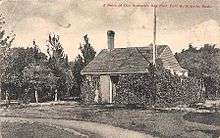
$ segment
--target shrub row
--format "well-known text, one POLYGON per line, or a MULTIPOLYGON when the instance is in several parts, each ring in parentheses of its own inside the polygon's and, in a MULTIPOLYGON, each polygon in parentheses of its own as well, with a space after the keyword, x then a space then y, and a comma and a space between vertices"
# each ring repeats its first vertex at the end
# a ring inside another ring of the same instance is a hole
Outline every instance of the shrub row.
MULTIPOLYGON (((201 101, 205 99, 204 92, 204 82, 200 79, 189 77, 187 78, 179 77, 170 73, 168 70, 157 71, 152 73, 144 74, 134 74, 120 75, 116 84, 116 93, 113 98, 114 104, 136 104, 153 105, 162 107, 166 107, 179 105, 186 104, 190 104, 201 101)), ((95 93, 95 81, 93 80, 89 81, 85 80, 82 86, 82 98, 85 103, 94 103, 95 93)))

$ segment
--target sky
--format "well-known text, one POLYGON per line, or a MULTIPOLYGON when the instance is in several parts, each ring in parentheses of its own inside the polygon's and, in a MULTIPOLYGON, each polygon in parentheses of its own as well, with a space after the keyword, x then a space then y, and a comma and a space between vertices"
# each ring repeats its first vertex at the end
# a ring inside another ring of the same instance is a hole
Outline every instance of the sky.
POLYGON ((220 0, 0 0, 0 11, 5 17, 7 22, 4 27, 8 33, 12 31, 16 34, 16 38, 13 44, 16 47, 27 47, 32 45, 34 39, 44 53, 46 49, 46 41, 50 33, 58 34, 65 52, 72 61, 79 53, 79 46, 83 41, 83 36, 87 34, 93 47, 98 52, 102 49, 107 48, 107 30, 114 30, 116 34, 115 37, 115 48, 124 47, 146 46, 153 42, 153 11, 152 4, 162 6, 157 8, 157 44, 165 44, 169 45, 174 53, 180 51, 184 48, 186 49, 190 43, 197 46, 200 46, 206 43, 210 43, 217 44, 217 47, 220 47, 220 0), (180 5, 188 5, 199 6, 200 8, 184 7, 180 8, 180 5), (128 5, 149 5, 149 7, 134 7, 128 5), (170 7, 170 4, 177 7, 170 7), (121 4, 124 6, 117 6, 121 4), (203 6, 210 6, 201 8, 203 6))

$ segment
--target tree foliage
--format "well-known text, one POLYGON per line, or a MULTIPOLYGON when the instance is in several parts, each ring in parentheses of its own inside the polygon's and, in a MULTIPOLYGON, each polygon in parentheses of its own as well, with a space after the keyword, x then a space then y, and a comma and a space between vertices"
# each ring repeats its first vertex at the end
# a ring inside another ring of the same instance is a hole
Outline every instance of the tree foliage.
POLYGON ((89 40, 88 35, 86 35, 82 38, 84 38, 84 43, 82 46, 80 43, 80 50, 82 55, 84 66, 86 66, 89 62, 93 60, 96 54, 95 50, 93 48, 89 42, 89 40))
POLYGON ((206 97, 211 99, 215 98, 220 95, 220 80, 220 63, 220 49, 215 47, 215 44, 205 44, 204 46, 200 48, 196 48, 191 45, 190 44, 189 48, 179 53, 176 53, 175 56, 179 62, 182 67, 188 70, 189 70, 189 75, 193 77, 199 78, 203 80, 206 92, 206 97))
MULTIPOLYGON (((45 54, 41 53, 37 47, 33 46, 34 47, 26 48, 11 48, 9 52, 8 58, 6 59, 7 61, 7 66, 6 64, 7 69, 4 74, 4 76, 8 76, 3 80, 3 84, 4 90, 8 90, 10 92, 10 96, 12 99, 17 98, 21 98, 23 89, 23 69, 31 64, 41 63, 46 62, 47 59, 45 54)), ((1 66, 6 66, 4 65, 0 65, 1 66)))
POLYGON ((84 39, 84 43, 82 44, 80 44, 80 48, 79 48, 81 52, 81 55, 78 55, 76 59, 72 65, 71 69, 73 73, 74 77, 75 86, 73 88, 73 93, 72 95, 76 96, 80 96, 81 92, 81 86, 83 82, 84 79, 82 75, 81 76, 81 71, 87 64, 94 59, 96 53, 95 51, 89 42, 89 40, 88 35, 86 35, 82 38, 84 39))
MULTIPOLYGON (((3 27, 5 23, 5 19, 1 13, 0 18, 0 48, 1 56, 0 54, 1 65, 3 65, 0 71, 1 71, 1 77, 0 75, 1 83, 0 81, 1 85, 0 92, 2 89, 2 88, 8 85, 10 85, 5 81, 8 79, 9 79, 7 72, 8 72, 9 60, 9 54, 12 42, 14 41, 15 37, 15 35, 11 33, 10 35, 6 35, 5 30, 4 31, 3 27)), ((3 93, 7 103, 8 103, 8 94, 9 96, 7 89, 5 89, 4 93, 3 93)), ((2 98, 2 93, 0 94, 1 96, 2 98)))
POLYGON ((189 75, 192 76, 199 77, 203 77, 200 75, 214 75, 219 73, 218 56, 220 52, 220 49, 214 47, 216 45, 206 44, 202 47, 199 49, 197 49, 190 44, 188 49, 183 51, 180 53, 176 53, 175 56, 182 67, 189 70, 189 75))
POLYGON ((58 76, 61 75, 62 75, 63 71, 64 68, 66 70, 68 67, 68 57, 64 52, 62 45, 61 46, 59 35, 54 35, 50 34, 49 36, 49 40, 47 42, 49 43, 45 46, 47 46, 47 52, 49 56, 49 63, 52 69, 55 70, 58 76))
POLYGON ((69 88, 71 88, 73 84, 73 76, 71 71, 70 70, 68 61, 68 57, 64 52, 62 45, 61 46, 59 35, 54 35, 50 34, 49 36, 47 47, 47 52, 49 56, 49 65, 55 75, 59 78, 57 86, 58 91, 61 98, 69 95, 70 94, 69 90, 70 92, 69 88))
MULTIPOLYGON (((52 73, 52 70, 45 65, 44 64, 40 64, 36 65, 35 63, 24 68, 23 73, 23 79, 24 85, 25 83, 27 87, 24 89, 28 89, 29 94, 25 93, 24 92, 23 97, 25 97, 33 95, 33 91, 36 91, 39 96, 40 101, 51 100, 54 94, 53 90, 56 89, 57 82, 58 78, 52 73)), ((33 97, 29 97, 31 98, 29 99, 33 101, 33 97)), ((38 99, 37 100, 38 102, 38 99)))

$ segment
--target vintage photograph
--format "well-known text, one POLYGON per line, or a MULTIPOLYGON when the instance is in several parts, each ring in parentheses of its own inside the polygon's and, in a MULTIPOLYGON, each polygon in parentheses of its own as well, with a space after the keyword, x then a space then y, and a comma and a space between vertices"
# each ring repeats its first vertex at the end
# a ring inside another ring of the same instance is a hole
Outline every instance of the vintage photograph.
POLYGON ((220 0, 214 0, 0 0, 0 138, 154 138, 220 138, 220 0))

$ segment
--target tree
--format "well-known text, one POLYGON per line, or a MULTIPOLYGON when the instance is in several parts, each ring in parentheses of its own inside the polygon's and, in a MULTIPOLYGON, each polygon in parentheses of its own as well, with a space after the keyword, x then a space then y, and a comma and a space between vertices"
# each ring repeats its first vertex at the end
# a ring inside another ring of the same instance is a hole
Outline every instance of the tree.
POLYGON ((89 40, 88 35, 86 35, 82 38, 84 38, 84 42, 83 47, 80 43, 80 50, 83 58, 84 66, 86 66, 89 62, 93 60, 96 54, 95 50, 93 48, 89 42, 89 40))
POLYGON ((204 46, 199 49, 196 49, 191 46, 186 50, 179 53, 176 53, 175 56, 182 67, 188 70, 189 70, 189 76, 198 78, 203 80, 206 91, 207 98, 211 96, 209 95, 217 95, 217 93, 220 93, 219 89, 220 89, 219 81, 220 79, 220 74, 219 61, 220 50, 219 48, 215 48, 215 44, 205 44, 204 46))
POLYGON ((57 93, 54 94, 57 95, 59 88, 60 95, 63 96, 69 95, 69 89, 72 85, 73 84, 72 81, 73 78, 72 73, 69 68, 68 60, 68 56, 65 54, 62 46, 60 42, 59 35, 54 35, 50 34, 49 36, 49 40, 46 42, 48 42, 46 46, 47 46, 47 52, 49 56, 49 64, 50 68, 54 71, 54 74, 58 77, 59 77, 57 89, 55 90, 57 93))
POLYGON ((79 54, 71 67, 71 69, 73 73, 74 79, 74 84, 76 85, 73 85, 72 90, 74 93, 70 94, 73 96, 79 96, 81 93, 81 85, 83 81, 83 77, 80 73, 83 68, 84 68, 84 64, 83 59, 79 54))
MULTIPOLYGON (((28 86, 29 87, 25 89, 30 89, 34 90, 34 94, 35 102, 38 103, 39 101, 39 91, 45 92, 43 91, 44 87, 49 87, 52 91, 56 86, 58 78, 52 73, 52 70, 45 65, 43 64, 33 64, 27 67, 23 70, 24 77, 24 84, 25 82, 28 86)), ((41 98, 43 95, 47 95, 49 93, 41 93, 41 98)))
POLYGON ((215 45, 207 44, 203 45, 205 46, 197 50, 192 45, 186 50, 176 54, 175 56, 182 67, 189 70, 189 74, 190 76, 201 77, 202 74, 206 74, 209 75, 217 73, 218 69, 217 58, 218 58, 217 56, 220 51, 220 49, 215 48, 215 45))
POLYGON ((94 49, 91 45, 89 41, 88 35, 85 35, 83 38, 84 42, 82 45, 81 43, 79 48, 81 52, 81 55, 78 55, 71 68, 74 76, 74 81, 76 85, 75 85, 73 89, 74 93, 73 95, 76 96, 80 96, 81 92, 81 86, 83 82, 83 77, 80 72, 81 72, 82 69, 88 64, 89 64, 89 62, 93 60, 96 54, 95 50, 94 49))
MULTIPOLYGON (((4 28, 3 30, 3 26, 5 23, 5 19, 2 15, 1 13, 0 18, 0 40, 1 56, 1 62, 3 66, 3 68, 1 68, 1 73, 2 71, 1 78, 1 85, 0 92, 2 88, 2 85, 7 85, 5 82, 4 84, 5 80, 9 77, 6 74, 6 73, 8 69, 9 64, 8 63, 9 59, 7 58, 9 58, 9 54, 12 42, 14 41, 15 37, 15 35, 13 34, 5 36, 6 34, 4 28)), ((8 98, 9 94, 6 89, 5 94, 6 103, 9 103, 8 98)), ((0 94, 1 96, 1 91, 0 94)))
POLYGON ((19 48, 13 47, 15 48, 10 48, 10 51, 8 51, 8 56, 6 62, 7 60, 7 65, 3 64, 0 64, 0 69, 4 68, 6 65, 7 69, 4 73, 4 80, 2 84, 3 90, 9 92, 10 99, 23 99, 22 96, 23 98, 25 84, 23 82, 23 69, 31 64, 37 64, 41 63, 46 62, 47 58, 46 55, 39 51, 38 46, 33 41, 33 46, 29 48, 19 48))

